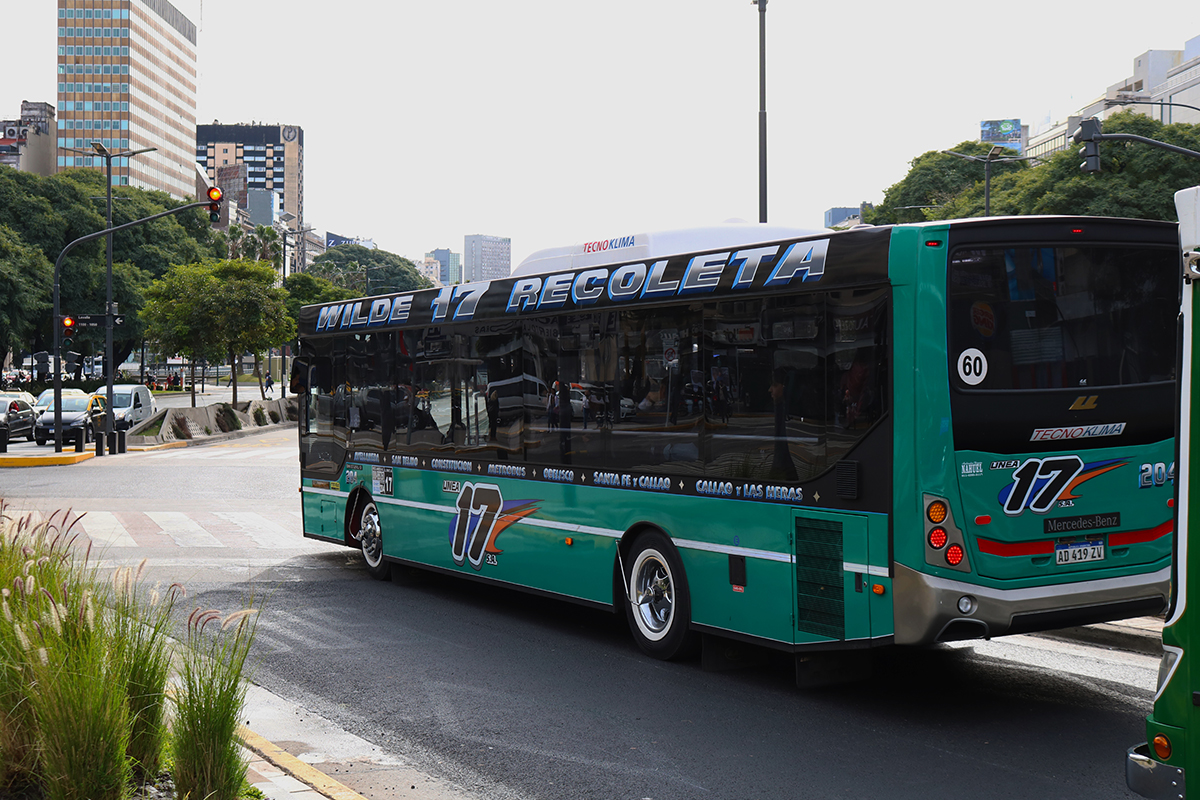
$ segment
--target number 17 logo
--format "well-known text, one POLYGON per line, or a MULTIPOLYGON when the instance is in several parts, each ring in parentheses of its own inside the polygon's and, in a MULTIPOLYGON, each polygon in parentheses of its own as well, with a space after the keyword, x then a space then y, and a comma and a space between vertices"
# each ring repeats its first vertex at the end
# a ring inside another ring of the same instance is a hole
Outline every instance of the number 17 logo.
POLYGON ((1044 514, 1053 509, 1060 496, 1084 469, 1084 464, 1080 456, 1072 455, 1042 459, 1032 458, 1022 463, 1013 473, 1014 482, 1001 490, 999 497, 1006 515, 1017 516, 1027 508, 1038 514, 1044 514))
POLYGON ((494 565, 498 563, 496 557, 501 551, 495 544, 496 537, 509 526, 537 510, 537 500, 521 500, 505 503, 499 485, 464 482, 456 499, 457 512, 450 524, 449 537, 454 562, 460 566, 468 563, 477 571, 485 564, 494 565))

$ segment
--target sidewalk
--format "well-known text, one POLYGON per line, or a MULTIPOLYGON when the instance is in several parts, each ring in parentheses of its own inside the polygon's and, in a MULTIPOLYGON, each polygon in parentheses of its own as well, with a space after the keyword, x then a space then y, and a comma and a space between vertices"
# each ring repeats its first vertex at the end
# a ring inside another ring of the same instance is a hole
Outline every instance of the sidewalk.
POLYGON ((427 800, 471 800, 474 796, 420 772, 402 761, 384 754, 374 745, 341 729, 333 723, 260 687, 250 685, 243 716, 247 724, 239 729, 238 735, 248 752, 249 766, 247 780, 270 800, 371 800, 387 798, 401 798, 427 800), (355 790, 346 786, 342 780, 354 782, 355 790))
POLYGON ((1164 619, 1160 617, 1140 617, 1120 621, 1082 626, 1032 634, 1043 638, 1084 643, 1113 649, 1130 651, 1158 657, 1162 655, 1162 632, 1164 625, 1164 619))

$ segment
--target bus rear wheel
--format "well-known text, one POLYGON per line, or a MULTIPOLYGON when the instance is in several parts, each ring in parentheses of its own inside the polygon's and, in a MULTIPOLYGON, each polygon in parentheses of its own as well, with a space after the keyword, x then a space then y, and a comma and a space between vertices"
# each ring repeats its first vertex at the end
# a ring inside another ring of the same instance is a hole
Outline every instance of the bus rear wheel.
POLYGON ((625 584, 627 588, 626 611, 632 633, 639 647, 650 656, 664 660, 680 658, 695 652, 698 641, 696 635, 688 630, 690 621, 690 598, 681 560, 669 539, 658 531, 649 531, 638 536, 631 549, 625 584))
POLYGON ((390 576, 390 564, 385 561, 383 553, 382 532, 378 510, 375 502, 368 502, 363 507, 359 515, 356 533, 368 572, 372 577, 378 580, 388 580, 390 576))

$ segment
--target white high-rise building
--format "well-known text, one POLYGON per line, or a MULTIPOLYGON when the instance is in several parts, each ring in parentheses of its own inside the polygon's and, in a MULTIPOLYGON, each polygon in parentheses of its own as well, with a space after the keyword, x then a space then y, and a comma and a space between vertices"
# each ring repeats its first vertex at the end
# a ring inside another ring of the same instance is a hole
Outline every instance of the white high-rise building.
POLYGON ((466 282, 504 278, 509 276, 511 269, 511 239, 507 237, 500 237, 485 235, 467 235, 464 239, 464 263, 463 278, 466 282))

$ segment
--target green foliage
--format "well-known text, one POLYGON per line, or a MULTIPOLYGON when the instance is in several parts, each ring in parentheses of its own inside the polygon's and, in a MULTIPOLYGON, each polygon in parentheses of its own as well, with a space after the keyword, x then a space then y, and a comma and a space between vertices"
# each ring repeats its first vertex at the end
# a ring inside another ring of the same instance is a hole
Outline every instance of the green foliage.
MULTIPOLYGON (((94 169, 69 169, 47 178, 0 165, 0 227, 7 228, 14 246, 38 250, 52 268, 67 243, 105 228, 106 190, 104 174, 94 169)), ((137 320, 142 301, 142 292, 150 280, 162 276, 170 264, 194 262, 224 254, 204 214, 193 210, 119 232, 113 236, 114 298, 127 316, 127 323, 114 330, 115 361, 121 364, 144 334, 137 320)), ((71 313, 103 313, 106 290, 106 244, 103 238, 76 247, 64 258, 59 278, 62 309, 71 313)), ((127 187, 113 187, 113 222, 116 226, 184 205, 164 193, 127 187)), ((33 321, 16 335, 21 350, 46 349, 51 333, 51 297, 53 278, 28 282, 39 295, 25 313, 33 321)), ((101 352, 104 333, 99 330, 83 333, 76 349, 85 354, 101 352)), ((11 343, 0 340, 0 349, 11 343)), ((0 290, 0 297, 12 296, 0 290)))
POLYGON ((242 678, 256 629, 257 612, 251 603, 248 608, 221 618, 219 611, 196 608, 188 618, 186 645, 175 702, 176 712, 172 739, 173 775, 178 796, 215 800, 236 800, 245 778, 246 766, 235 734, 247 691, 242 678))
POLYGON ((20 349, 23 342, 30 338, 35 326, 50 309, 49 297, 45 289, 52 281, 52 266, 38 249, 24 244, 12 229, 0 224, 0 294, 5 300, 0 306, 0 363, 11 348, 20 349))
POLYGON ((298 321, 302 306, 336 302, 354 297, 355 293, 343 287, 335 286, 327 279, 307 271, 289 276, 286 282, 287 297, 285 301, 288 315, 294 323, 298 321))
MULTIPOLYGON (((1034 167, 1025 167, 1026 162, 993 163, 989 201, 992 215, 1060 214, 1123 217, 1175 221, 1174 195, 1180 189, 1200 184, 1200 160, 1142 143, 1105 141, 1100 144, 1102 171, 1094 175, 1081 172, 1077 145, 1072 145, 1034 167)), ((907 177, 887 190, 884 201, 864 220, 877 224, 982 216, 985 205, 984 165, 934 151, 915 158, 907 177), (937 206, 924 209, 901 209, 913 205, 937 206)), ((1182 124, 1166 125, 1135 111, 1123 111, 1104 120, 1103 133, 1130 133, 1200 152, 1200 126, 1182 124)), ((985 155, 990 147, 976 142, 963 142, 952 149, 968 155, 985 155)))
POLYGON ((385 251, 352 244, 344 244, 329 249, 315 259, 305 272, 329 281, 335 286, 349 290, 355 296, 411 291, 430 287, 430 283, 419 275, 414 264, 404 257, 385 251))
POLYGON ((146 301, 140 315, 145 324, 147 338, 156 343, 162 352, 179 354, 193 361, 204 359, 219 361, 222 355, 222 336, 215 323, 221 312, 219 294, 222 288, 209 264, 187 264, 174 266, 160 279, 153 282, 145 291, 146 301))

